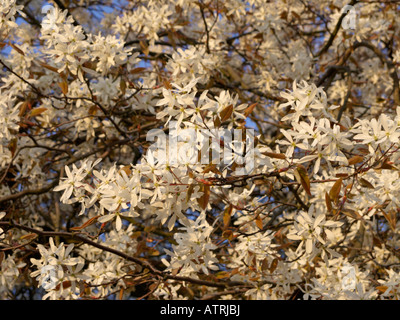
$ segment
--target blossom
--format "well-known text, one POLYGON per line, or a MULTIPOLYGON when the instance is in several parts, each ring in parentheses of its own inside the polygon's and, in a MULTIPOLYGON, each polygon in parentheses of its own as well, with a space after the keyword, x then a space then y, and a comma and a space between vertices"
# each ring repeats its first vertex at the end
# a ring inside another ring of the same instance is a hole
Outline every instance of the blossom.
POLYGON ((85 186, 85 185, 82 181, 85 176, 83 172, 83 168, 78 169, 74 164, 72 167, 72 172, 67 165, 66 167, 65 165, 65 170, 67 177, 63 179, 62 183, 57 186, 52 190, 55 191, 60 191, 64 190, 64 192, 60 199, 63 202, 69 199, 76 188, 79 188, 85 186))
POLYGON ((307 213, 303 211, 296 217, 295 222, 293 227, 288 235, 288 238, 294 240, 301 240, 301 241, 297 249, 299 251, 305 244, 306 253, 311 254, 316 251, 317 247, 315 246, 319 243, 325 245, 326 241, 323 237, 323 233, 329 232, 327 228, 331 228, 338 227, 343 223, 339 222, 330 220, 326 220, 326 217, 324 213, 315 209, 314 205, 311 205, 307 213))

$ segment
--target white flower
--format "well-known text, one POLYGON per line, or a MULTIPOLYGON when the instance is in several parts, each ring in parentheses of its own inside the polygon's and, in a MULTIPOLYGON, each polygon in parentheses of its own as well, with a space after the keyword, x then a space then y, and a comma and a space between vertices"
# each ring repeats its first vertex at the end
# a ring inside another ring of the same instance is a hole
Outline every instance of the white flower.
MULTIPOLYGON (((0 240, 4 239, 5 238, 5 234, 2 228, 0 228, 0 240)), ((6 214, 6 212, 0 212, 0 221, 6 214)))
POLYGON ((84 179, 85 175, 83 171, 83 168, 78 169, 74 164, 73 166, 73 170, 71 171, 68 166, 65 166, 65 171, 67 175, 67 177, 63 179, 62 183, 57 186, 52 190, 55 191, 60 191, 64 190, 64 192, 60 199, 61 202, 65 202, 69 199, 76 188, 80 188, 84 186, 85 184, 81 181, 84 179))

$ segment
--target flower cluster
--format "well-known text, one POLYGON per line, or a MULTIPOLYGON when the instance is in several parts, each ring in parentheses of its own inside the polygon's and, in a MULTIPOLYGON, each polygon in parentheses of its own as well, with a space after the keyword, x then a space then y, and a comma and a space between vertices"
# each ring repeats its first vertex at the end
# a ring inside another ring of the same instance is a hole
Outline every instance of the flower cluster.
POLYGON ((399 299, 400 130, 399 45, 396 37, 400 29, 397 6, 394 2, 358 2, 356 28, 349 30, 340 24, 353 16, 343 16, 343 1, 303 1, 225 0, 195 1, 173 0, 121 1, 105 8, 92 1, 64 2, 62 7, 30 0, 23 6, 13 0, 0 0, 0 208, 0 298, 17 299, 28 293, 39 299, 290 299, 296 297, 315 299, 399 299))

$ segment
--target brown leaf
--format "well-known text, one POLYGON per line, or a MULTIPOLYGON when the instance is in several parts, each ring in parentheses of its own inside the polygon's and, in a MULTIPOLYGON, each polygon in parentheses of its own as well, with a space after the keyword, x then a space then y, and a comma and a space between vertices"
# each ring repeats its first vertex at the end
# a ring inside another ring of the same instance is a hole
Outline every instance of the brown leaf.
POLYGON ((261 230, 263 230, 263 222, 260 216, 259 214, 255 220, 256 226, 261 230))
POLYGON ((30 103, 30 102, 31 101, 27 100, 22 103, 21 104, 19 108, 20 109, 19 114, 20 117, 22 117, 25 113, 30 103))
POLYGON ((135 74, 140 73, 146 70, 146 68, 144 67, 138 67, 133 69, 129 72, 132 74, 135 74))
POLYGON ((221 271, 217 273, 216 276, 217 279, 225 279, 230 277, 231 276, 229 272, 225 271, 221 271))
POLYGON ((231 219, 231 215, 233 210, 233 206, 231 204, 225 208, 223 215, 223 220, 224 228, 227 228, 229 226, 231 219))
POLYGON ((172 88, 172 86, 170 82, 166 79, 164 79, 163 82, 164 87, 168 90, 171 90, 172 88))
POLYGON ((246 118, 252 113, 257 104, 258 103, 253 103, 255 104, 252 104, 249 106, 244 110, 244 114, 246 118))
POLYGON ((221 173, 217 168, 216 164, 208 164, 204 169, 202 173, 205 173, 212 172, 216 174, 221 175, 221 173))
POLYGON ((9 43, 10 46, 20 54, 24 56, 25 56, 24 52, 19 48, 15 45, 11 43, 9 43))
POLYGON ((221 121, 222 122, 223 122, 229 119, 231 116, 233 112, 233 105, 230 105, 228 106, 221 111, 219 115, 220 115, 221 121))
POLYGON ((146 41, 142 40, 139 43, 140 46, 144 54, 147 56, 149 55, 149 47, 146 41))
POLYGON ((263 260, 261 265, 261 269, 264 271, 268 270, 268 260, 267 258, 263 258, 265 259, 263 260))
POLYGON ((328 193, 326 191, 325 193, 325 200, 328 212, 332 212, 332 204, 331 199, 328 193))
POLYGON ((234 239, 234 235, 232 231, 230 230, 225 230, 224 232, 223 230, 222 237, 225 239, 229 239, 227 240, 232 241, 234 239))
POLYGON ((274 258, 269 268, 270 273, 273 273, 276 269, 278 265, 278 261, 280 261, 276 258, 274 258))
POLYGON ((382 209, 380 209, 380 210, 387 221, 389 225, 393 232, 395 232, 397 219, 396 218, 396 213, 394 211, 390 211, 387 213, 382 209))
POLYGON ((127 86, 126 83, 126 81, 125 80, 121 78, 120 81, 120 89, 123 95, 125 95, 127 86))
POLYGON ((121 170, 123 170, 126 174, 128 176, 132 175, 131 174, 131 166, 129 165, 127 165, 121 168, 121 170))
POLYGON ((205 210, 207 207, 209 201, 210 193, 210 186, 208 185, 202 184, 200 190, 204 194, 199 198, 197 199, 198 203, 203 210, 205 210))
POLYGON ((30 111, 29 116, 32 117, 36 116, 41 114, 47 110, 47 108, 43 107, 37 107, 39 108, 35 108, 30 111))
POLYGON ((20 240, 29 240, 34 239, 39 236, 35 233, 28 233, 30 234, 26 234, 20 237, 20 240))
POLYGON ((75 227, 69 229, 73 231, 78 231, 84 229, 89 226, 95 223, 100 216, 101 215, 97 215, 97 216, 91 218, 82 225, 78 227, 75 227))
POLYGON ((342 178, 339 178, 334 184, 329 192, 329 196, 332 201, 337 202, 340 193, 342 182, 342 178))
POLYGON ((186 196, 186 200, 187 204, 189 202, 194 190, 194 185, 192 184, 190 185, 189 185, 186 196))
POLYGON ((58 84, 61 89, 63 94, 66 95, 68 92, 68 83, 65 81, 59 83, 58 84))
POLYGON ((389 170, 398 170, 397 168, 393 166, 393 162, 391 162, 387 159, 385 159, 381 162, 380 162, 378 166, 373 169, 383 170, 381 169, 386 170, 384 169, 389 170))
POLYGON ((306 169, 303 165, 299 164, 298 164, 296 169, 294 171, 295 176, 298 181, 302 186, 308 195, 311 196, 310 186, 310 182, 308 174, 306 169))
POLYGON ((266 155, 267 157, 279 159, 284 159, 282 160, 286 159, 286 155, 282 153, 265 152, 263 152, 263 155, 266 155))
POLYGON ((348 164, 351 165, 352 165, 363 162, 364 158, 361 156, 356 155, 356 156, 351 157, 348 161, 348 164))
POLYGON ((386 286, 377 286, 376 289, 380 291, 382 293, 387 292, 385 291, 389 288, 386 286))
POLYGON ((356 220, 361 220, 362 218, 362 216, 356 211, 348 209, 344 210, 342 210, 342 214, 343 213, 348 216, 356 220))
POLYGON ((43 67, 56 73, 59 73, 57 68, 49 65, 43 62, 39 61, 37 62, 43 67))
POLYGON ((219 128, 221 124, 221 121, 219 116, 218 115, 214 118, 213 123, 214 121, 214 127, 219 128))
POLYGON ((374 189, 374 186, 368 181, 363 178, 359 178, 358 180, 360 185, 363 187, 371 189, 374 189))
POLYGON ((17 149, 18 140, 19 139, 15 137, 13 138, 12 138, 8 144, 8 146, 7 146, 10 151, 13 157, 17 149))

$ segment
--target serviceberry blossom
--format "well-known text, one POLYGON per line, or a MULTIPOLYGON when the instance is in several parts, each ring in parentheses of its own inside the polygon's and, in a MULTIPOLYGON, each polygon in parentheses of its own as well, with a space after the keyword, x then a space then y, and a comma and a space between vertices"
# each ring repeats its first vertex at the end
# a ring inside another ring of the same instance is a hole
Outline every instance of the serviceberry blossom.
POLYGON ((399 299, 400 155, 400 59, 398 6, 395 1, 361 1, 349 7, 343 1, 211 0, 207 1, 161 0, 107 2, 106 7, 92 1, 58 1, 53 2, 0 0, 0 299, 98 300, 111 299, 187 299, 243 299, 390 300, 399 299))

